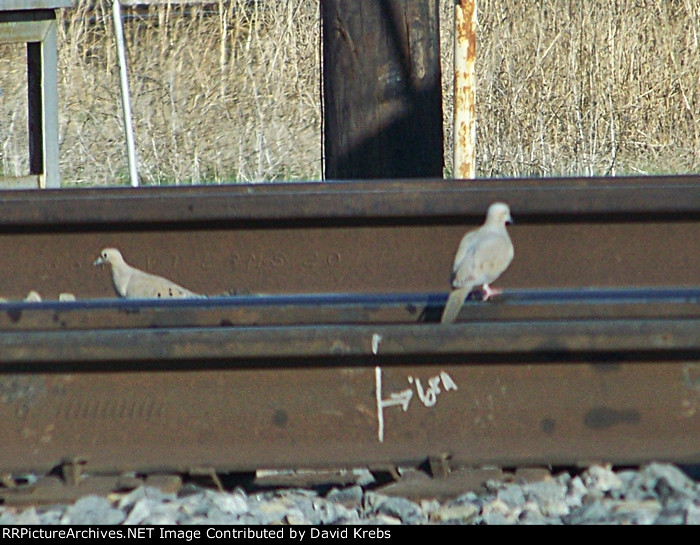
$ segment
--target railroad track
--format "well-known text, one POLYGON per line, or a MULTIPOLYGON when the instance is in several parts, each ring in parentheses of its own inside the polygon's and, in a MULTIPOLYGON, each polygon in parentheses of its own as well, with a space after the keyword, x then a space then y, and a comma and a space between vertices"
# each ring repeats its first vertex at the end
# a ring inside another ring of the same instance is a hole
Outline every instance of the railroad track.
POLYGON ((462 466, 583 465, 592 462, 636 464, 651 460, 700 463, 700 177, 684 177, 482 181, 478 182, 428 181, 237 185, 212 187, 66 190, 4 193, 0 205, 0 294, 11 300, 0 305, 0 420, 4 423, 0 471, 7 475, 63 469, 64 474, 181 473, 241 473, 261 469, 307 469, 415 467, 430 459, 445 473, 462 466), (439 325, 455 248, 465 229, 481 222, 489 202, 508 201, 516 223, 509 229, 517 251, 512 266, 497 282, 506 293, 492 302, 468 301, 455 325, 439 325), (92 268, 92 262, 104 246, 117 246, 132 264, 166 276, 210 298, 200 300, 140 301, 115 299, 107 271, 92 268), (31 289, 44 297, 43 303, 18 302, 31 289), (61 291, 75 294, 76 302, 56 301, 61 291))

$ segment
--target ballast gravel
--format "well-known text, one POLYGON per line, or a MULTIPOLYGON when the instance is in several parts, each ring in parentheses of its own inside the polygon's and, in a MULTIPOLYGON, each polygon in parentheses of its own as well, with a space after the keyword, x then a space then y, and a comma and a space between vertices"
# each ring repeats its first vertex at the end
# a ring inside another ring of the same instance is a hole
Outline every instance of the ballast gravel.
POLYGON ((431 524, 488 525, 568 525, 633 524, 700 525, 700 483, 679 467, 667 464, 653 463, 641 468, 616 470, 602 466, 592 466, 577 475, 565 471, 534 482, 487 481, 481 492, 470 491, 448 500, 426 500, 416 501, 388 495, 356 485, 333 489, 323 493, 312 490, 287 488, 253 493, 239 489, 229 492, 220 492, 198 487, 184 487, 177 494, 165 493, 157 488, 142 486, 117 497, 85 496, 72 504, 22 508, 0 505, 0 525, 320 525, 424 525, 431 524))

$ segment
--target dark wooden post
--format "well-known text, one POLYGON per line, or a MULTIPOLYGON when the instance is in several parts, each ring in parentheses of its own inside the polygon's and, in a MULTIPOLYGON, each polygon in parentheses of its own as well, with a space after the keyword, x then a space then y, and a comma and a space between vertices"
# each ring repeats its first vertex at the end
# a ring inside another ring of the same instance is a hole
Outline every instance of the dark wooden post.
POLYGON ((353 179, 443 177, 443 143, 438 0, 321 0, 323 29, 324 141, 326 179, 353 179))

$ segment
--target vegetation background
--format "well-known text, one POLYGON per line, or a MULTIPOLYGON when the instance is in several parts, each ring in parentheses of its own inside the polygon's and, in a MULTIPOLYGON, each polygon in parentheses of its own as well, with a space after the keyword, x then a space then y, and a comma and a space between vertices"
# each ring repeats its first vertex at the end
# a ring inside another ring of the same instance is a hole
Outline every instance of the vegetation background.
MULTIPOLYGON (((700 0, 478 0, 477 91, 477 173, 479 177, 648 174, 698 172, 700 165, 700 0)), ((123 9, 139 172, 142 185, 322 179, 319 2, 308 0, 218 0, 182 5, 164 0, 158 5, 123 9)), ((64 185, 111 185, 128 183, 117 61, 110 0, 75 0, 73 8, 59 11, 59 91, 60 169, 64 185)), ((0 176, 28 174, 25 49, 21 44, 0 45, 0 176)), ((440 0, 445 126, 445 174, 451 175, 452 0, 440 0)))

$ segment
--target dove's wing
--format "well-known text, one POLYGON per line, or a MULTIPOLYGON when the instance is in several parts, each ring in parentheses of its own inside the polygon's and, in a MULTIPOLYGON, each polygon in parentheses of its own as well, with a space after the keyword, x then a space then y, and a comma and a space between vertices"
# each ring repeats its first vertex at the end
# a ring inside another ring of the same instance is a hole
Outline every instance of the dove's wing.
POLYGON ((453 276, 453 286, 457 288, 471 285, 472 288, 476 286, 493 282, 506 270, 513 258, 513 247, 506 230, 480 229, 469 234, 463 239, 464 247, 461 243, 458 250, 459 262, 455 261, 455 266, 453 276))
POLYGON ((125 289, 125 297, 130 298, 183 298, 202 297, 179 285, 171 281, 162 277, 144 272, 134 268, 125 289))
POLYGON ((473 259, 475 248, 479 241, 481 228, 466 233, 461 240, 454 258, 453 267, 453 282, 456 278, 459 270, 465 266, 464 264, 473 259))

